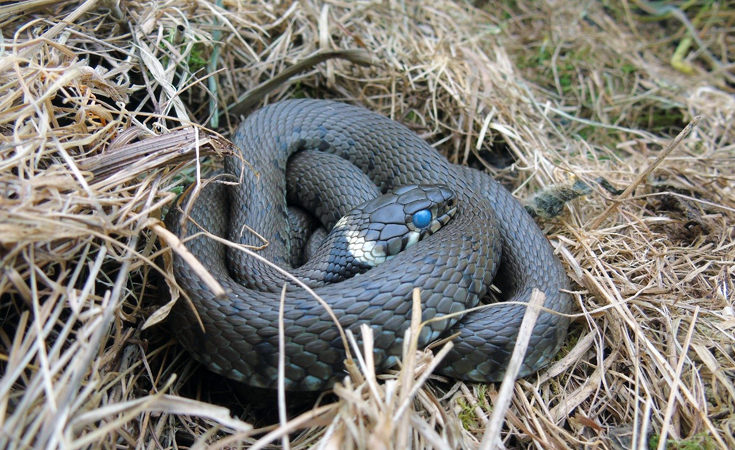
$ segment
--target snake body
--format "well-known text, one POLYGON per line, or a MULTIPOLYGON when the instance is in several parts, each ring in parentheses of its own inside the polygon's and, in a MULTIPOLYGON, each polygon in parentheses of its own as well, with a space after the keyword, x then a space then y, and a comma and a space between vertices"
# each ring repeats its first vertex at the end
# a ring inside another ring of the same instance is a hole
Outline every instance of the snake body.
MULTIPOLYGON (((457 214, 442 230, 365 273, 337 283, 320 286, 314 290, 328 303, 342 326, 359 336, 360 324, 368 324, 374 331, 374 361, 379 370, 396 363, 411 314, 411 289, 421 288, 422 320, 466 310, 477 305, 494 281, 506 301, 527 302, 534 287, 546 293, 545 308, 562 314, 570 312, 569 281, 544 234, 511 194, 490 177, 474 169, 453 165, 405 126, 365 109, 337 102, 317 100, 289 100, 270 105, 251 114, 238 129, 233 140, 243 157, 227 157, 224 170, 239 178, 238 184, 209 183, 202 189, 187 216, 174 207, 165 219, 170 230, 185 239, 203 229, 240 244, 262 247, 264 241, 246 228, 258 231, 269 244, 258 253, 281 267, 290 268, 285 171, 290 156, 303 150, 317 150, 338 155, 360 169, 384 192, 411 184, 443 184, 457 195, 457 214), (192 219, 183 229, 184 218, 192 219)), ((203 331, 190 306, 179 300, 171 315, 172 328, 183 345, 208 369, 255 387, 275 388, 278 376, 278 308, 281 290, 287 279, 265 263, 200 234, 186 241, 187 247, 227 290, 227 298, 217 298, 181 258, 174 254, 174 273, 177 283, 193 303, 204 326, 203 331)), ((441 374, 471 381, 497 381, 503 377, 526 307, 515 303, 497 305, 456 318, 436 321, 424 327, 418 340, 421 346, 444 335, 458 333, 453 349, 442 362, 441 374)), ((287 390, 323 390, 343 378, 344 347, 335 324, 325 310, 304 290, 291 287, 286 295, 285 324, 285 380, 287 390)), ((536 324, 521 371, 522 377, 547 364, 560 348, 570 322, 565 316, 542 311, 536 324)))

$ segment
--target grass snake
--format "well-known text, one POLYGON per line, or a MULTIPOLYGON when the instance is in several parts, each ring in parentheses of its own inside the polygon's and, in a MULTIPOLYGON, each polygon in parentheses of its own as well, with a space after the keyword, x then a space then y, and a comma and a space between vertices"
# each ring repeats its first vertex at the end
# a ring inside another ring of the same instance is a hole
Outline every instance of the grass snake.
MULTIPOLYGON (((545 308, 567 314, 572 307, 568 279, 549 242, 529 215, 504 187, 482 172, 451 163, 405 126, 365 109, 338 102, 319 100, 289 100, 267 106, 251 114, 237 129, 233 141, 242 157, 226 157, 224 171, 238 177, 239 183, 207 183, 186 216, 176 207, 166 217, 167 228, 186 240, 187 247, 227 290, 227 298, 217 298, 180 257, 174 254, 174 273, 177 283, 193 303, 203 323, 204 332, 187 302, 179 301, 169 317, 173 330, 186 349, 210 370, 255 387, 276 388, 278 360, 278 307, 284 277, 268 265, 200 234, 200 226, 215 235, 245 245, 262 246, 263 240, 247 229, 256 230, 269 244, 258 253, 284 268, 291 267, 285 173, 290 155, 307 151, 322 151, 338 156, 370 179, 382 194, 405 185, 446 185, 456 197, 456 215, 440 230, 361 275, 331 284, 316 282, 316 292, 331 306, 341 325, 359 335, 360 324, 368 324, 374 331, 375 362, 380 370, 393 365, 402 350, 402 342, 411 314, 411 291, 420 287, 423 320, 475 307, 495 283, 506 301, 527 302, 534 287, 546 293, 545 308), (182 218, 190 218, 184 231, 182 218)), ((442 336, 458 333, 453 349, 442 362, 441 373, 454 378, 483 382, 501 380, 510 357, 525 309, 523 305, 503 303, 453 319, 436 321, 423 328, 418 343, 423 346, 442 336)), ((337 328, 325 310, 303 289, 290 288, 286 298, 285 325, 286 389, 308 391, 326 389, 345 376, 343 364, 345 353, 337 328)), ((522 377, 547 364, 560 348, 570 321, 562 315, 542 311, 536 324, 521 371, 522 377)), ((351 184, 348 177, 331 185, 351 184)), ((326 165, 327 179, 332 165, 326 165)))

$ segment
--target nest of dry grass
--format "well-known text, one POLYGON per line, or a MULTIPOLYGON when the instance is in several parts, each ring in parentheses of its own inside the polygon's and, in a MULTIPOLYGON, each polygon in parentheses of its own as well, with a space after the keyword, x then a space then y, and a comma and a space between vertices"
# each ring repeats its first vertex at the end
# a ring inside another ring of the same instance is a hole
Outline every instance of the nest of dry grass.
POLYGON ((735 155, 732 11, 719 1, 653 4, 641 0, 613 5, 585 2, 513 2, 513 7, 448 1, 422 2, 225 2, 221 1, 75 2, 47 0, 0 4, 0 373, 0 446, 11 448, 215 447, 366 448, 477 448, 488 428, 496 429, 500 440, 486 436, 481 448, 735 448, 734 334, 735 266, 735 155), (433 354, 407 350, 401 371, 380 377, 370 372, 369 361, 327 401, 308 399, 279 418, 259 405, 264 401, 197 367, 160 326, 142 329, 161 315, 156 275, 167 276, 159 219, 184 184, 217 164, 230 147, 226 138, 247 112, 265 102, 300 96, 337 99, 360 104, 409 125, 455 162, 485 168, 522 198, 543 188, 580 179, 595 187, 591 196, 569 203, 561 216, 541 222, 573 279, 578 312, 567 343, 551 368, 514 383, 507 411, 495 385, 472 385, 444 380, 426 381, 433 354), (626 193, 616 197, 596 185, 601 176, 626 193), (668 145, 696 115, 700 122, 674 146, 668 145))

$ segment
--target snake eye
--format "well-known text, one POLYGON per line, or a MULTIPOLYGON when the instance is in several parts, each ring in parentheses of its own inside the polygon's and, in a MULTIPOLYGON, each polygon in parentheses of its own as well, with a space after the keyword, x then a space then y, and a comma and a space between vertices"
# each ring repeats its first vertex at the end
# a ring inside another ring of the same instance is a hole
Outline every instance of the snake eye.
POLYGON ((418 211, 413 214, 412 223, 418 228, 424 228, 428 226, 431 222, 432 218, 432 213, 427 209, 418 211))

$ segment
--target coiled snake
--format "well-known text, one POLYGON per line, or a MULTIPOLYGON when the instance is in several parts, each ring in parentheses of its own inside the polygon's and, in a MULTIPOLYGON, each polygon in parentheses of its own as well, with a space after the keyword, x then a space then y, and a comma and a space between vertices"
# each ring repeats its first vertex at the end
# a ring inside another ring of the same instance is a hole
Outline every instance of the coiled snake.
MULTIPOLYGON (((262 247, 263 241, 246 227, 261 234, 269 243, 259 254, 284 267, 289 267, 289 251, 285 171, 289 155, 306 150, 317 150, 337 155, 360 169, 384 192, 406 185, 446 185, 456 197, 456 214, 441 230, 363 274, 333 284, 317 285, 316 292, 330 305, 342 326, 358 334, 361 323, 369 324, 374 332, 375 363, 381 368, 389 367, 401 353, 402 340, 411 314, 411 291, 420 287, 423 320, 476 306, 493 282, 502 290, 502 299, 527 303, 534 287, 546 293, 545 308, 562 313, 570 312, 569 283, 563 268, 540 229, 511 194, 489 176, 473 169, 452 164, 406 127, 369 110, 337 102, 314 100, 290 100, 269 105, 251 114, 238 129, 232 142, 242 151, 242 158, 227 157, 224 170, 240 180, 239 184, 209 183, 202 189, 187 217, 191 219, 183 233, 181 208, 172 208, 165 221, 170 230, 184 238, 199 232, 201 227, 215 235, 243 244, 262 247)), ((191 298, 204 325, 204 333, 189 306, 180 300, 169 318, 176 335, 193 356, 211 370, 254 387, 276 387, 278 351, 278 306, 284 278, 270 267, 213 239, 200 235, 187 241, 187 247, 228 291, 227 299, 216 298, 183 260, 174 255, 174 272, 178 285, 191 298)), ((421 331, 420 346, 447 334, 460 333, 440 370, 446 376, 475 381, 495 381, 503 377, 526 308, 519 304, 500 304, 454 319, 432 322, 421 331)), ((344 377, 344 349, 336 326, 323 308, 305 290, 293 288, 287 293, 285 315, 286 388, 290 390, 322 390, 344 377)), ((542 311, 536 323, 520 375, 528 375, 548 363, 561 346, 569 324, 567 317, 542 311)))

